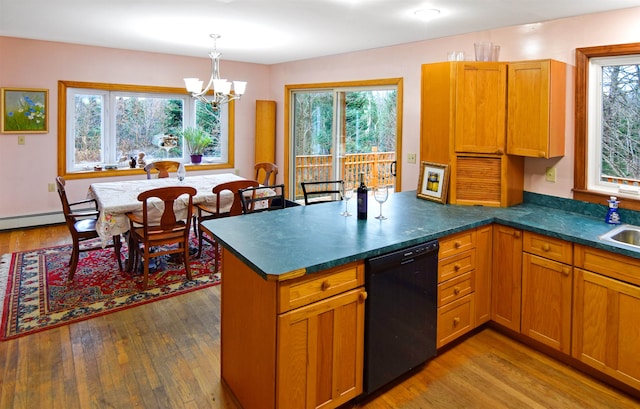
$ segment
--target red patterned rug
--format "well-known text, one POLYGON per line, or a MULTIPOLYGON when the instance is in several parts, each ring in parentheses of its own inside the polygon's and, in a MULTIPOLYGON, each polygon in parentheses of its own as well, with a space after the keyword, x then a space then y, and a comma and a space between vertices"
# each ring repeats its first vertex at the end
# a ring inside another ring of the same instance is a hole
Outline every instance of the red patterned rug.
POLYGON ((193 259, 190 264, 194 280, 187 280, 183 264, 174 262, 171 257, 159 258, 159 264, 150 272, 148 290, 142 291, 142 273, 119 272, 112 248, 82 253, 72 284, 66 282, 69 272, 68 262, 71 254, 71 245, 48 248, 3 255, 0 261, 0 308, 2 319, 0 341, 17 337, 132 307, 219 284, 220 274, 213 274, 213 247, 207 244, 200 259, 193 259))

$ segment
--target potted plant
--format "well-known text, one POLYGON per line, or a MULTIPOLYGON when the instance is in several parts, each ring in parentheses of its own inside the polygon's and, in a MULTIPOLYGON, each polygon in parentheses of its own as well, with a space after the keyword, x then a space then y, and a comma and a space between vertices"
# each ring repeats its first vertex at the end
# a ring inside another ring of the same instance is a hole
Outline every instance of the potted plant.
POLYGON ((204 151, 214 140, 203 130, 195 127, 186 127, 183 132, 184 143, 188 149, 191 156, 191 163, 197 164, 201 162, 204 151))

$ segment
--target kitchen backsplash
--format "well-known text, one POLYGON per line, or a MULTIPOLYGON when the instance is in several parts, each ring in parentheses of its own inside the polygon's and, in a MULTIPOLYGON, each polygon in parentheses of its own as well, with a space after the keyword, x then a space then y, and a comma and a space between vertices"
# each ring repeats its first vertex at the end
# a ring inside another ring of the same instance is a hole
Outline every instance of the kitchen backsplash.
MULTIPOLYGON (((553 208, 596 218, 600 218, 604 222, 608 207, 606 202, 602 205, 570 199, 530 192, 525 191, 523 194, 523 202, 553 208)), ((640 225, 640 212, 630 210, 621 208, 619 212, 623 224, 627 224, 640 225)))

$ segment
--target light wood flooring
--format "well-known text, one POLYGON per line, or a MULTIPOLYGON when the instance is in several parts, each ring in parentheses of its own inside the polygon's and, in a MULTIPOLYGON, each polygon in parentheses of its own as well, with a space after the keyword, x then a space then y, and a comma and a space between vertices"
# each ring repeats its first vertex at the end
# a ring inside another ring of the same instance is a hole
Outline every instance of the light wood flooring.
MULTIPOLYGON (((0 342, 0 408, 97 408, 185 408, 240 409, 220 381, 219 316, 220 287, 217 286, 9 341, 0 342)), ((380 394, 362 402, 346 404, 345 408, 385 409, 390 408, 418 409, 485 408, 640 408, 640 403, 626 395, 490 329, 485 329, 443 353, 380 394)), ((0 254, 67 243, 69 239, 65 225, 0 233, 0 254)))

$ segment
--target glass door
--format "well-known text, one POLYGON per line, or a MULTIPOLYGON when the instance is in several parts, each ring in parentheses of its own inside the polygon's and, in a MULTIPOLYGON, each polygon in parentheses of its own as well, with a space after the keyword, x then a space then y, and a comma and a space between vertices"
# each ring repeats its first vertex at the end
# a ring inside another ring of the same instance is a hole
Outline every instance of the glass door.
POLYGON ((342 179, 356 184, 360 173, 364 173, 367 186, 386 185, 391 189, 395 189, 395 169, 397 138, 397 86, 384 87, 364 87, 296 90, 291 93, 291 118, 289 176, 289 195, 297 200, 302 200, 301 181, 310 181, 342 179))

